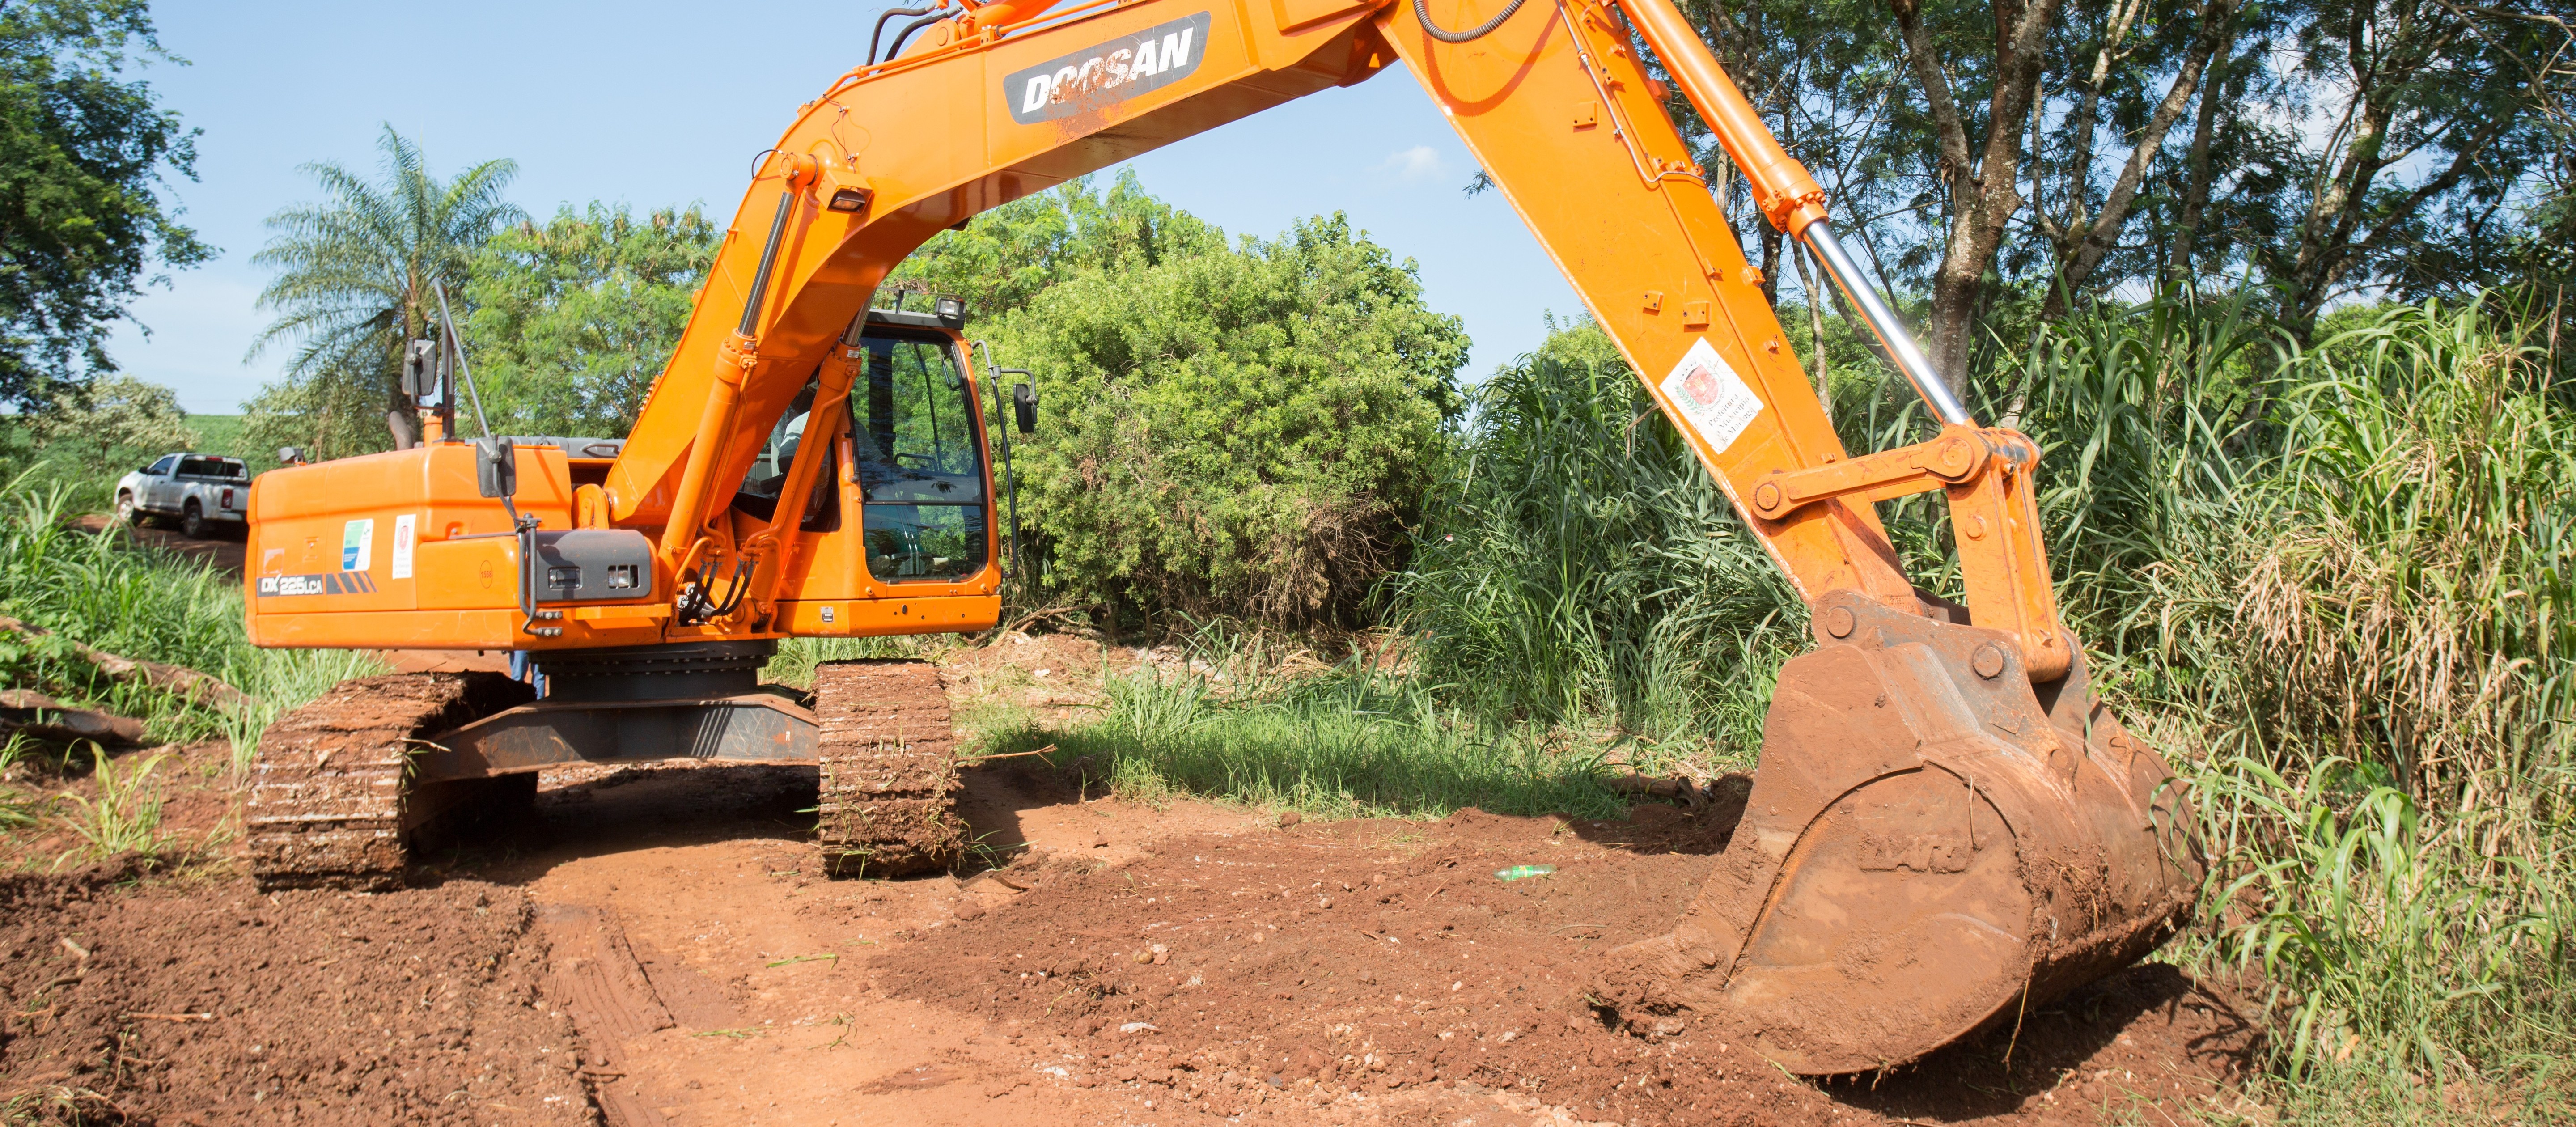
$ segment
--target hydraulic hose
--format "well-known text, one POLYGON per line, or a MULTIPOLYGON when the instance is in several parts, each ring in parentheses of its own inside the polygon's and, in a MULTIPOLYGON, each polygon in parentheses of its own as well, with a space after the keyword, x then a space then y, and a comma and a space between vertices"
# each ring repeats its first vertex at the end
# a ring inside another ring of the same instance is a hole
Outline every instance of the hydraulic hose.
POLYGON ((890 9, 880 15, 874 27, 867 56, 867 65, 872 66, 878 61, 879 44, 887 23, 897 16, 918 17, 929 14, 937 10, 937 4, 917 8, 903 9, 890 9))
POLYGON ((1526 0, 1512 0, 1503 11, 1483 24, 1462 32, 1448 30, 1437 25, 1428 12, 1425 0, 1413 0, 1413 9, 1419 23, 1432 38, 1444 43, 1461 44, 1478 39, 1492 32, 1516 13, 1526 0))
POLYGON ((915 32, 949 18, 944 14, 934 12, 910 23, 901 28, 887 53, 886 59, 890 62, 899 56, 904 45, 915 32))

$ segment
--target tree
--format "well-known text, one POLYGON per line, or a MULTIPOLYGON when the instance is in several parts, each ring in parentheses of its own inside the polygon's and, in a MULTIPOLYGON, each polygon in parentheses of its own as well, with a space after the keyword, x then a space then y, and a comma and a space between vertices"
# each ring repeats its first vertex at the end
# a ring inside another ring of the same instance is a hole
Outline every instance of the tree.
POLYGON ((1955 389, 1963 387, 1988 279, 2011 223, 2026 201, 2020 192, 2026 119, 2038 99, 2048 37, 2059 17, 2059 0, 1995 0, 1986 12, 1964 4, 1950 9, 1964 24, 1944 28, 1926 19, 1923 0, 1889 0, 1938 153, 1934 177, 1941 206, 1942 249, 1932 279, 1926 350, 1935 367, 1955 389), (1950 58, 1963 56, 1969 61, 1954 74, 1950 58))
POLYGON ((2324 143, 2306 151, 2293 239, 2258 253, 2266 273, 2281 290, 2280 319, 2304 343, 2328 302, 2362 285, 2391 282, 2404 295, 2436 292, 2490 276, 2476 261, 2504 262, 2513 224, 2497 221, 2550 177, 2562 183, 2570 162, 2571 123, 2567 103, 2576 81, 2576 37, 2565 19, 2538 11, 2410 0, 2312 0, 2299 34, 2299 78, 2334 115, 2324 143))
POLYGON ((282 341, 296 342, 285 381, 266 389, 252 406, 246 431, 262 444, 312 445, 321 457, 380 448, 358 419, 379 412, 394 447, 406 447, 417 441, 416 405, 399 391, 399 364, 406 342, 424 335, 438 308, 433 285, 443 285, 453 298, 464 287, 473 255, 501 229, 524 216, 500 196, 517 169, 511 160, 487 160, 442 183, 429 173, 419 148, 387 126, 380 137, 384 180, 372 183, 334 162, 305 165, 326 193, 326 202, 289 208, 269 218, 272 239, 252 260, 279 272, 258 300, 279 316, 255 341, 253 354, 282 341))
POLYGON ((170 388, 119 375, 98 378, 85 388, 62 388, 55 402, 25 417, 30 436, 44 453, 67 451, 75 454, 83 468, 105 467, 118 452, 156 454, 195 447, 199 440, 170 388))
POLYGON ((1462 407, 1455 377, 1468 345, 1457 319, 1425 308, 1415 267, 1365 239, 1339 216, 1304 221, 1278 239, 1225 248, 1219 235, 1200 253, 1080 267, 989 325, 1003 360, 1037 371, 1045 391, 1041 435, 1020 448, 1024 513, 1048 559, 1048 582, 1067 597, 1088 605, 1233 615, 1289 624, 1355 619, 1372 585, 1395 564, 1444 445, 1444 423, 1462 407))
POLYGON ((897 266, 880 292, 879 305, 889 304, 897 293, 927 293, 964 297, 972 314, 986 318, 1022 306, 1047 287, 1087 269, 1117 270, 1150 268, 1171 259, 1225 249, 1223 232, 1146 192, 1133 169, 1123 170, 1106 192, 1095 191, 1095 177, 1087 176, 978 214, 964 230, 941 232, 897 266))
MULTIPOLYGON (((2213 59, 2228 49, 2235 36, 2237 0, 2201 0, 2185 19, 2182 10, 2150 12, 2147 0, 2113 0, 2104 11, 2090 14, 2095 22, 2090 71, 2078 80, 2075 106, 2058 144, 2062 188, 2052 208, 2045 195, 2033 201, 2034 219, 2050 246, 2053 271, 2041 316, 2053 321, 2068 312, 2071 295, 2084 289, 2114 250, 2171 130, 2195 98, 2213 59), (2105 124, 2115 126, 2129 150, 2110 186, 2100 186, 2095 169, 2106 155, 2101 136, 2105 124), (2151 108, 2141 103, 2151 85, 2143 78, 2166 65, 2174 72, 2151 108)), ((2037 195, 2050 162, 2043 161, 2032 180, 2037 195)), ((2035 148, 2046 143, 2034 121, 2035 148)))
POLYGON ((153 269, 193 267, 214 255, 161 196, 168 173, 193 178, 195 131, 157 103, 147 82, 122 78, 134 56, 181 63, 160 50, 145 0, 23 0, 0 6, 0 398, 34 409, 53 401, 62 383, 76 385, 115 368, 103 344, 143 286, 167 280, 153 269))
POLYGON ((624 435, 676 346, 694 305, 695 295, 723 241, 723 229, 697 209, 660 209, 639 219, 626 207, 593 202, 580 214, 566 206, 542 226, 526 221, 495 236, 474 257, 463 297, 474 308, 465 325, 472 367, 493 426, 504 434, 624 435))

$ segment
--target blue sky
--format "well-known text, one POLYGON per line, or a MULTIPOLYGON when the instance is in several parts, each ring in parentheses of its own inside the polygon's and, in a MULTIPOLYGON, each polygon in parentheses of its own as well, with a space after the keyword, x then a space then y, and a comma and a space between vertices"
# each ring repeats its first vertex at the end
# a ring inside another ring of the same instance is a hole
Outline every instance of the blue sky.
MULTIPOLYGON (((534 214, 600 199, 646 207, 697 202, 728 218, 739 199, 751 158, 783 129, 796 107, 861 59, 875 12, 756 0, 717 5, 639 2, 585 5, 461 0, 432 7, 281 0, 162 2, 154 6, 163 46, 190 66, 154 65, 142 73, 201 136, 197 182, 172 185, 188 221, 223 254, 142 298, 132 311, 150 335, 127 325, 110 349, 126 373, 174 387, 190 412, 229 413, 279 372, 284 348, 243 361, 266 317, 253 303, 267 276, 248 261, 265 239, 265 217, 317 194, 297 165, 322 159, 372 169, 378 132, 387 122, 421 144, 438 175, 493 156, 520 162, 511 199, 534 214)), ((1392 70, 1356 88, 1327 92, 1131 161, 1149 190, 1235 234, 1275 235, 1303 216, 1340 210, 1398 256, 1417 259, 1431 306, 1461 317, 1474 343, 1469 379, 1537 345, 1546 313, 1579 311, 1580 302, 1497 192, 1463 197, 1474 163, 1408 75, 1392 70)))

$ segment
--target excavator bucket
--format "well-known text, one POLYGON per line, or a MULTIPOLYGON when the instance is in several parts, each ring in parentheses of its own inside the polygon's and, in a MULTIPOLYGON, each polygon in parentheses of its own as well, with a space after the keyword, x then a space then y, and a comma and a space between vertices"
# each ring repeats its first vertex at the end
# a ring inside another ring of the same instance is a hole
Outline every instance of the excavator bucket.
POLYGON ((1825 596, 1814 613, 1817 648, 1783 667, 1746 810, 1715 872, 1671 935, 1621 948, 1601 985, 1625 1020, 1693 1011, 1730 1026, 1760 1053, 1798 1075, 1853 1073, 1896 1067, 2119 969, 2162 942, 2187 915, 2203 868, 2186 835, 2189 811, 2162 758, 2130 736, 2089 691, 2080 658, 2064 678, 2034 687, 2007 633, 1911 615, 1847 590, 1825 596))

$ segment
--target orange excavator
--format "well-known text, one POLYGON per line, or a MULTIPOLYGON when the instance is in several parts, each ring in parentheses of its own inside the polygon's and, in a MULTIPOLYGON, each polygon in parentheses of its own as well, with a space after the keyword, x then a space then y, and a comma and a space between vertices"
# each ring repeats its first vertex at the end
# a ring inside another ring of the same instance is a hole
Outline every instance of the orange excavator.
POLYGON ((253 868, 269 884, 392 882, 419 841, 532 797, 540 767, 680 759, 819 765, 819 849, 834 872, 895 875, 953 863, 961 850, 948 705, 936 666, 892 660, 823 664, 809 695, 758 680, 779 639, 978 631, 1000 617, 1008 473, 999 492, 990 453, 1036 424, 1036 394, 965 339, 962 305, 871 309, 886 273, 931 237, 993 207, 1304 95, 1362 81, 1399 62, 1423 85, 1811 608, 1815 647, 1782 668, 1748 805, 1713 875, 1666 936, 1617 951, 1595 996, 1626 1015, 1722 1013, 1787 1070, 1825 1075, 1892 1067, 2101 976, 2152 949, 2188 911, 2201 872, 2170 771, 2100 704, 2054 599, 2032 493, 2039 452, 2022 434, 1976 424, 1837 240, 1819 187, 1776 141, 1669 0, 932 0, 893 41, 824 90, 765 153, 674 355, 624 439, 460 437, 454 413, 472 370, 451 334, 413 347, 404 380, 430 408, 417 446, 265 473, 253 488, 246 582, 250 636, 261 646, 505 650, 530 656, 547 692, 496 674, 400 674, 348 682, 267 729, 247 810, 253 868), (1807 247, 1942 425, 1929 442, 1854 456, 1829 426, 1644 58, 1647 50, 1713 131, 1767 219, 1807 247), (1965 605, 1922 593, 1901 569, 1873 503, 1935 489, 1947 494, 1965 605))

